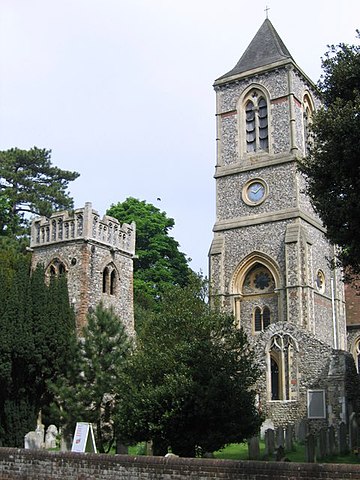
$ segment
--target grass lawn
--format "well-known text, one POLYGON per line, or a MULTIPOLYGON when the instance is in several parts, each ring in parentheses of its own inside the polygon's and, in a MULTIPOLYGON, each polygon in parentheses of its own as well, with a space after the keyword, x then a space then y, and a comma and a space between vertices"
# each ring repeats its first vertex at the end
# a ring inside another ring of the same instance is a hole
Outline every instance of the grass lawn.
MULTIPOLYGON (((222 450, 214 453, 215 458, 223 459, 244 460, 248 460, 248 447, 246 443, 241 444, 230 444, 222 450)), ((354 453, 342 456, 338 456, 321 461, 321 463, 335 463, 360 464, 360 457, 354 453)), ((301 444, 295 444, 294 451, 286 453, 286 457, 291 461, 300 463, 305 462, 305 446, 301 444)), ((265 457, 265 444, 261 440, 260 445, 260 458, 265 457)))

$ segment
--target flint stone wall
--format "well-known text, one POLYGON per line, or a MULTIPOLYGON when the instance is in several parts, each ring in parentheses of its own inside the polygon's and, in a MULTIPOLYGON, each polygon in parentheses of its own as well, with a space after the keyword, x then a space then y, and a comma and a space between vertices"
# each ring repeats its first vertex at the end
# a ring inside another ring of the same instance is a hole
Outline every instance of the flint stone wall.
POLYGON ((75 479, 110 480, 174 480, 192 479, 201 480, 217 479, 226 480, 284 480, 292 479, 311 480, 316 478, 337 480, 347 478, 355 480, 360 480, 360 470, 358 465, 324 464, 306 464, 274 462, 242 461, 153 457, 133 457, 124 455, 106 455, 67 453, 59 453, 3 448, 0 452, 0 480, 24 479, 29 480, 71 480, 75 479))

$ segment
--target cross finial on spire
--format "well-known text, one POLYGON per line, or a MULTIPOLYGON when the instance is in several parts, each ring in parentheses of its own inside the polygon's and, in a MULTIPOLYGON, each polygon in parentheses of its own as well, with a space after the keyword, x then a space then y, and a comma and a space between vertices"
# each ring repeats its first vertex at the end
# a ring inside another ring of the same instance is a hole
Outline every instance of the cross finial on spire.
POLYGON ((266 7, 264 11, 266 12, 266 19, 268 19, 268 12, 270 9, 271 8, 266 5, 266 7))

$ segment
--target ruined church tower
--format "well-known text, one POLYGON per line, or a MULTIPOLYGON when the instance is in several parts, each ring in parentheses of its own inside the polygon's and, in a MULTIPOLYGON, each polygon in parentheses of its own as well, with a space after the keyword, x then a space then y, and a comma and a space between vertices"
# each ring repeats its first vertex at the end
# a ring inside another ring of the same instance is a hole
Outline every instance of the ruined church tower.
MULTIPOLYGON (((322 391, 322 398, 333 408, 332 421, 339 421, 346 416, 346 406, 340 404, 336 396, 346 398, 345 383, 334 393, 327 375, 345 374, 346 353, 343 358, 335 353, 347 348, 344 292, 340 272, 330 269, 329 262, 334 256, 334 247, 326 241, 324 227, 314 211, 304 191, 304 179, 297 169, 297 160, 306 155, 309 139, 308 130, 312 115, 320 103, 315 85, 297 65, 270 21, 266 19, 234 68, 215 81, 217 130, 216 195, 216 220, 213 229, 214 235, 209 254, 211 297, 234 313, 237 325, 243 327, 251 341, 256 347, 262 374, 258 387, 260 401, 268 417, 278 424, 285 424, 306 416, 310 392, 322 391)), ((322 410, 318 414, 327 416, 327 412, 322 410)))

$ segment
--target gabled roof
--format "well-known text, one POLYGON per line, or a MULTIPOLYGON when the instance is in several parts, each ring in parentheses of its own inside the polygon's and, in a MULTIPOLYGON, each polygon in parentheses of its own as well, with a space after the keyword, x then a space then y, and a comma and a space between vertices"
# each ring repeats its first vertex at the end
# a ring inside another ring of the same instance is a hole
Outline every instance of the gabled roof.
POLYGON ((265 19, 262 25, 240 59, 234 68, 216 80, 220 80, 237 75, 250 70, 268 65, 288 59, 293 61, 292 57, 287 48, 279 36, 269 19, 265 19))

